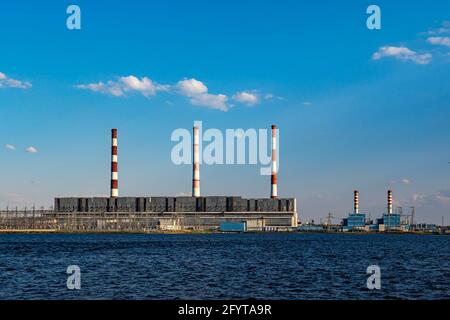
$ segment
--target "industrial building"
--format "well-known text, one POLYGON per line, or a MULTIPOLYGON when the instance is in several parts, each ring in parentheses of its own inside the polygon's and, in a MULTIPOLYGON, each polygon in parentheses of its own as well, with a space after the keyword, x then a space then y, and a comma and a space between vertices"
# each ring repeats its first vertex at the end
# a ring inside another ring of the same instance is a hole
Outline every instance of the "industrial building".
POLYGON ((401 215, 393 212, 393 194, 392 190, 388 190, 387 195, 387 211, 382 216, 382 218, 376 220, 376 224, 372 224, 372 222, 366 220, 366 215, 359 212, 359 193, 356 189, 354 192, 354 213, 349 214, 347 218, 343 219, 342 226, 342 231, 376 231, 380 232, 391 231, 409 231, 409 227, 402 226, 401 215))
POLYGON ((394 214, 383 214, 383 215, 382 219, 379 219, 378 225, 380 226, 384 226, 384 231, 401 231, 401 215, 396 213, 397 214, 392 213, 394 214))
POLYGON ((54 212, 60 217, 74 215, 78 218, 88 218, 105 222, 105 218, 127 220, 133 217, 150 219, 153 228, 176 230, 217 230, 222 222, 245 222, 249 231, 267 231, 286 230, 297 225, 295 199, 244 199, 240 197, 208 196, 210 197, 155 197, 79 198, 55 198, 54 212))
POLYGON ((253 198, 245 199, 239 196, 201 196, 200 189, 199 138, 199 131, 198 127, 193 127, 193 162, 192 197, 166 197, 162 196, 154 197, 119 197, 118 161, 118 140, 117 129, 112 129, 111 156, 111 178, 110 197, 75 197, 55 198, 54 205, 54 211, 51 215, 59 219, 74 219, 85 228, 110 229, 122 222, 122 225, 127 225, 132 220, 149 229, 180 230, 219 230, 222 223, 245 223, 246 231, 286 231, 296 227, 298 223, 296 202, 296 198, 278 198, 276 162, 276 139, 277 127, 272 124, 272 162, 271 189, 270 198, 253 198))
POLYGON ((397 213, 394 213, 393 208, 393 195, 392 190, 388 190, 387 197, 388 195, 388 200, 387 213, 383 214, 382 218, 377 220, 378 230, 381 231, 402 231, 401 224, 401 215, 397 213))
POLYGON ((343 230, 345 231, 356 230, 361 230, 365 228, 366 224, 366 215, 362 213, 359 212, 359 191, 355 189, 354 194, 354 208, 353 213, 350 213, 347 218, 343 220, 343 230))

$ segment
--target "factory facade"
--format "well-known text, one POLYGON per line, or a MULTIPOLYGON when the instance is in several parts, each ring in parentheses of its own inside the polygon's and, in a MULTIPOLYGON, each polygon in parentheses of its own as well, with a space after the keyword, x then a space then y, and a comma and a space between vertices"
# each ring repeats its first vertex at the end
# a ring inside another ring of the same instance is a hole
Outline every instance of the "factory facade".
POLYGON ((218 230, 223 222, 245 222, 249 231, 286 231, 293 227, 297 226, 296 200, 292 198, 286 199, 246 199, 238 197, 210 196, 208 197, 124 197, 110 198, 106 197, 84 198, 56 198, 54 208, 55 212, 59 217, 75 215, 79 218, 87 217, 98 220, 100 224, 108 219, 125 219, 137 217, 151 220, 149 227, 154 228, 170 230, 218 230))

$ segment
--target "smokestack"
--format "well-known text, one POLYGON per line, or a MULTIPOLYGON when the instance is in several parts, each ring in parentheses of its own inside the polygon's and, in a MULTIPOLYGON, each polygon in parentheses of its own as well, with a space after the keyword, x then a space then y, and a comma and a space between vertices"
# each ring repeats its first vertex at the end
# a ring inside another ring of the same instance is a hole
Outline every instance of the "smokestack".
POLYGON ((393 203, 392 190, 388 190, 388 214, 392 214, 393 212, 393 203))
POLYGON ((354 212, 355 214, 359 214, 359 194, 358 190, 355 190, 354 193, 354 212))
POLYGON ((111 191, 110 195, 112 199, 118 197, 118 173, 117 142, 117 129, 112 129, 112 136, 111 157, 111 191))
POLYGON ((272 125, 271 130, 272 128, 272 164, 271 185, 271 198, 278 198, 277 185, 277 160, 276 156, 277 152, 277 146, 276 142, 277 134, 277 127, 276 125, 272 125))
POLYGON ((199 140, 199 128, 197 127, 193 127, 193 132, 194 136, 193 143, 193 173, 192 192, 192 196, 195 197, 200 197, 200 167, 199 140))

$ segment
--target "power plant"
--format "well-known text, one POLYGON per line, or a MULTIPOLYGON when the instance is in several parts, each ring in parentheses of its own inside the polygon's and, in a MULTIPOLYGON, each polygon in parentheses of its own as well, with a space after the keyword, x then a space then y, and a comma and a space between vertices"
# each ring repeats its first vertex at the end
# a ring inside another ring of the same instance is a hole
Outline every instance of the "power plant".
POLYGON ((276 151, 277 153, 276 138, 277 127, 272 125, 272 166, 270 198, 255 198, 247 199, 237 196, 201 196, 200 190, 200 172, 199 127, 193 127, 193 142, 192 146, 193 156, 192 197, 167 197, 163 196, 135 197, 119 197, 118 168, 118 129, 112 129, 111 161, 111 182, 110 197, 79 197, 55 198, 53 215, 59 219, 67 219, 75 217, 86 227, 100 229, 107 229, 118 224, 125 225, 133 218, 141 224, 147 224, 146 228, 152 228, 168 230, 218 230, 227 223, 244 223, 246 231, 286 231, 296 227, 298 223, 296 203, 296 198, 279 198, 277 188, 276 151), (119 224, 116 220, 121 220, 119 224))
POLYGON ((366 215, 364 213, 360 213, 359 210, 359 192, 358 190, 354 190, 354 203, 353 208, 354 206, 353 213, 348 214, 348 218, 344 219, 343 224, 344 231, 345 230, 350 230, 360 228, 365 226, 366 219, 366 215))
POLYGON ((413 207, 411 216, 404 216, 400 206, 394 214, 393 190, 388 190, 386 210, 378 220, 372 221, 365 212, 360 210, 360 190, 353 190, 353 211, 338 225, 331 226, 333 216, 329 213, 326 226, 305 223, 299 226, 296 198, 282 198, 278 197, 277 162, 277 126, 271 125, 271 147, 270 196, 266 198, 243 198, 239 196, 202 196, 200 185, 200 131, 198 126, 193 126, 192 153, 192 196, 167 196, 125 197, 119 195, 118 150, 118 129, 111 129, 111 164, 109 197, 58 197, 54 199, 54 207, 49 210, 26 210, 0 210, 0 231, 15 230, 35 231, 104 232, 116 231, 147 232, 163 230, 170 231, 222 231, 226 232, 265 231, 358 232, 433 232, 437 230, 435 225, 415 225, 415 211, 413 207))
POLYGON ((388 190, 387 195, 388 200, 387 213, 383 214, 382 218, 377 220, 377 224, 381 230, 379 231, 383 231, 385 230, 389 231, 394 230, 400 230, 401 226, 401 214, 399 213, 394 213, 393 208, 393 195, 392 190, 388 190))
POLYGON ((380 232, 389 231, 409 231, 410 226, 412 223, 402 223, 401 218, 401 214, 393 212, 393 194, 392 190, 387 190, 387 209, 380 219, 377 219, 376 224, 366 218, 366 214, 359 212, 359 191, 355 190, 354 193, 354 212, 349 214, 348 217, 343 219, 342 227, 344 231, 376 231, 380 232))

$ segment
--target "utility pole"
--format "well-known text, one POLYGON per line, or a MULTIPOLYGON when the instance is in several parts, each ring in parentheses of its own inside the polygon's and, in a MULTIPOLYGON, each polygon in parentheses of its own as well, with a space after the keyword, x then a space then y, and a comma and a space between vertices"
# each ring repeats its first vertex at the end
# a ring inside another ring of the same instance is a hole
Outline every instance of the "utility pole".
POLYGON ((410 207, 411 209, 411 225, 412 227, 415 223, 415 207, 414 206, 410 207))
POLYGON ((330 211, 327 217, 327 222, 328 230, 330 230, 332 222, 332 218, 334 218, 334 215, 333 217, 331 212, 330 211))

